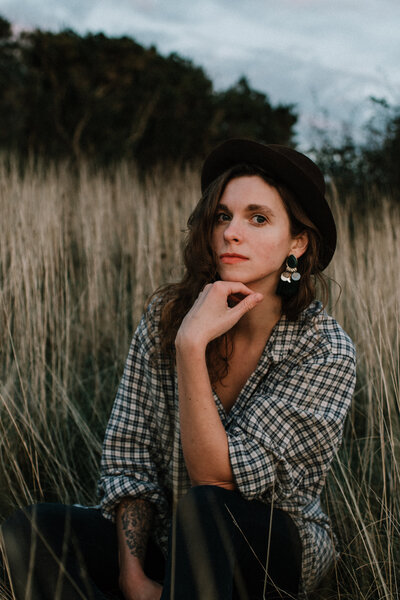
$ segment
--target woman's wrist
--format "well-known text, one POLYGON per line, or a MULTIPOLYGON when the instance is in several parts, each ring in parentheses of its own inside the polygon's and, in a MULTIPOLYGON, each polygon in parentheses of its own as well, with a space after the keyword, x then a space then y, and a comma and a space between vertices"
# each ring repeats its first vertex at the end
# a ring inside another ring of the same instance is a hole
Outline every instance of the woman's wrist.
POLYGON ((119 586, 122 592, 125 593, 134 589, 140 587, 147 578, 145 574, 142 566, 139 560, 131 560, 129 564, 121 565, 119 575, 119 586))
POLYGON ((177 353, 183 353, 186 355, 188 353, 199 356, 204 356, 208 341, 199 336, 192 335, 187 333, 178 331, 177 335, 175 339, 175 348, 177 353))

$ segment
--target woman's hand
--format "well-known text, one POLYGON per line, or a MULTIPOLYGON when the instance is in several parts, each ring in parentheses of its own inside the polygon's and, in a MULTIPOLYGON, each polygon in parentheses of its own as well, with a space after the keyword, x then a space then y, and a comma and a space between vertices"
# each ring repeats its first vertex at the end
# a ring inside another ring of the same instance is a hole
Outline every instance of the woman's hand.
POLYGON ((163 589, 161 585, 144 575, 140 579, 130 580, 126 578, 119 584, 125 600, 160 600, 163 589))
POLYGON ((192 307, 183 320, 177 334, 175 342, 176 346, 187 343, 203 344, 205 348, 209 342, 230 330, 240 319, 243 315, 256 306, 263 298, 262 294, 254 292, 240 282, 219 281, 212 284, 207 284, 201 292, 192 307), (233 307, 229 307, 229 298, 237 302, 233 307))

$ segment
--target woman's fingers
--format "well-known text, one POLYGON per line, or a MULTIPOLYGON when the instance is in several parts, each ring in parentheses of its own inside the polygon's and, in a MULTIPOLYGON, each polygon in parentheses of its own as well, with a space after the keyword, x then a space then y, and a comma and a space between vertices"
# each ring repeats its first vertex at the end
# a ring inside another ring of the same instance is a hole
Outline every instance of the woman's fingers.
POLYGON ((211 293, 220 298, 224 298, 228 303, 230 307, 240 302, 245 297, 254 293, 252 290, 245 285, 239 282, 230 282, 218 281, 214 283, 205 285, 199 294, 195 302, 195 303, 199 300, 203 300, 211 293))
POLYGON ((205 285, 192 307, 183 320, 178 332, 176 342, 180 344, 195 343, 206 344, 218 337, 233 327, 244 314, 256 306, 263 298, 262 294, 254 292, 244 284, 237 282, 218 281, 212 284, 205 285))
POLYGON ((205 301, 209 294, 212 294, 216 296, 216 300, 218 303, 218 298, 222 301, 226 302, 229 308, 232 308, 241 305, 240 309, 243 314, 252 308, 262 300, 263 298, 262 294, 253 292, 250 288, 240 282, 227 282, 219 281, 212 284, 207 284, 200 293, 195 303, 195 306, 200 300, 200 303, 205 301))
POLYGON ((257 305, 263 299, 263 295, 259 293, 253 293, 246 296, 237 303, 231 310, 239 315, 238 319, 257 305))
POLYGON ((244 284, 240 282, 218 281, 210 285, 209 283, 210 287, 206 286, 205 290, 207 287, 209 292, 212 289, 216 290, 219 293, 223 294, 227 297, 231 295, 240 294, 244 296, 248 296, 254 292, 244 284))

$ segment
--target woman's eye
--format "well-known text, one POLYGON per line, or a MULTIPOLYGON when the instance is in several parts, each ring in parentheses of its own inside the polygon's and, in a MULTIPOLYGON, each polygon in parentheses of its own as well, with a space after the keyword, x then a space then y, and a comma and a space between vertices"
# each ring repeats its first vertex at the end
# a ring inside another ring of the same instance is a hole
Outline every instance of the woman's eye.
POLYGON ((252 219, 255 223, 260 225, 265 223, 267 220, 265 216, 256 214, 252 218, 252 219))
POLYGON ((228 215, 225 213, 218 213, 216 216, 216 222, 219 223, 227 221, 230 219, 229 215, 228 215))

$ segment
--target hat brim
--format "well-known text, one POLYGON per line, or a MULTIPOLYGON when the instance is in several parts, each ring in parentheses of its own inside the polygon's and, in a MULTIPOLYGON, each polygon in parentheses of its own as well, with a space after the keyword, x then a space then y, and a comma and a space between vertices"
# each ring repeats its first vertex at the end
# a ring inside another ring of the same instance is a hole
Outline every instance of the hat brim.
POLYGON ((201 175, 201 188, 203 193, 214 180, 226 171, 236 165, 243 164, 251 164, 262 168, 290 189, 310 220, 320 231, 322 238, 319 266, 321 270, 325 269, 331 260, 335 251, 337 238, 336 228, 333 216, 324 194, 325 187, 322 174, 316 165, 304 155, 286 147, 275 144, 266 145, 244 139, 231 139, 218 146, 209 154, 204 163, 201 175), (311 164, 320 179, 317 184, 315 177, 311 178, 307 171, 311 164))

